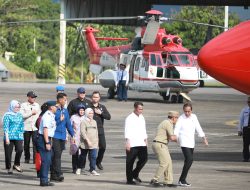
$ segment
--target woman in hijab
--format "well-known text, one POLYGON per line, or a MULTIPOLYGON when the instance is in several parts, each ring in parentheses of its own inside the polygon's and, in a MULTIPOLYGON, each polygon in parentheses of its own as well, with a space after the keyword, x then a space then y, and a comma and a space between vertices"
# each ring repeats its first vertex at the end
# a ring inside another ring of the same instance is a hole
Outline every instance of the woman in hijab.
POLYGON ((91 108, 87 108, 85 111, 85 115, 84 119, 81 123, 80 128, 80 145, 81 155, 81 159, 86 160, 86 157, 89 152, 90 156, 89 154, 90 161, 90 174, 95 176, 99 176, 100 174, 95 171, 96 162, 98 143, 98 135, 97 124, 95 120, 93 118, 94 113, 92 109, 91 108))
POLYGON ((8 112, 5 113, 3 117, 4 140, 5 159, 5 163, 8 174, 12 174, 13 172, 11 168, 11 160, 13 148, 15 145, 15 149, 16 153, 13 168, 14 169, 19 172, 23 172, 22 168, 20 166, 20 161, 23 150, 23 139, 24 127, 23 118, 20 112, 20 103, 16 100, 12 100, 10 103, 9 107, 8 112))
POLYGON ((81 123, 84 119, 85 110, 85 106, 83 104, 81 104, 76 107, 77 113, 71 116, 71 120, 73 128, 75 133, 74 138, 71 138, 70 140, 70 144, 71 148, 70 153, 72 156, 72 163, 73 173, 80 175, 81 173, 81 168, 82 170, 85 166, 85 164, 86 160, 80 160, 80 155, 79 157, 80 150, 79 152, 80 136, 80 125, 81 123))

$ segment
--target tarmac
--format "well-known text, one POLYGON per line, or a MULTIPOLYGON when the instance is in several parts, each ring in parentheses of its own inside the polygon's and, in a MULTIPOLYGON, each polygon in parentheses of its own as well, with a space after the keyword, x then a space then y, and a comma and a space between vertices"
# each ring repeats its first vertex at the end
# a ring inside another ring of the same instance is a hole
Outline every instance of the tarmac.
MULTIPOLYGON (((166 118, 167 112, 171 110, 182 111, 182 104, 173 104, 163 101, 159 94, 153 93, 149 93, 129 92, 129 98, 127 102, 119 102, 114 99, 106 99, 107 90, 98 85, 82 84, 84 85, 67 84, 65 92, 68 94, 68 101, 76 97, 76 89, 81 86, 86 88, 87 97, 90 97, 93 90, 100 90, 102 97, 101 102, 107 107, 112 117, 110 121, 105 121, 105 129, 107 144, 107 148, 103 162, 104 170, 100 171, 97 169, 101 176, 81 175, 72 174, 71 163, 71 158, 68 145, 62 156, 62 167, 65 178, 64 182, 60 183, 55 183, 54 187, 39 187, 39 180, 36 176, 34 164, 24 164, 24 155, 22 155, 21 166, 25 172, 22 173, 14 172, 14 175, 8 175, 5 169, 4 154, 3 143, 0 147, 0 188, 5 190, 40 189, 44 188, 65 190, 68 189, 83 189, 94 190, 98 189, 111 190, 123 190, 156 189, 148 184, 153 176, 158 165, 157 160, 151 148, 156 128, 160 122, 166 118), (127 115, 133 111, 133 105, 135 101, 142 101, 144 104, 144 116, 146 120, 149 146, 148 147, 149 158, 147 163, 140 173, 140 177, 143 181, 141 184, 133 185, 126 185, 125 166, 124 127, 124 121, 127 115)), ((242 138, 237 136, 237 124, 240 111, 245 105, 247 96, 237 91, 230 88, 199 88, 189 94, 193 102, 193 112, 197 115, 203 129, 209 141, 209 147, 203 145, 201 139, 196 136, 196 145, 194 155, 194 162, 188 175, 187 181, 193 185, 190 187, 177 187, 177 189, 184 189, 182 188, 204 190, 225 189, 236 190, 234 189, 248 190, 250 185, 250 162, 242 162, 242 138)), ((55 99, 56 93, 55 88, 57 84, 29 83, 22 83, 2 82, 0 85, 0 117, 7 111, 8 105, 12 99, 16 99, 22 102, 26 100, 26 95, 29 90, 33 90, 38 94, 37 102, 41 104, 46 101, 55 99)), ((180 148, 177 143, 171 142, 169 146, 173 162, 174 179, 174 183, 177 183, 183 166, 183 156, 180 148)), ((0 139, 2 142, 3 131, 1 126, 0 135, 0 139)), ((86 171, 88 168, 88 161, 86 165, 86 171)))

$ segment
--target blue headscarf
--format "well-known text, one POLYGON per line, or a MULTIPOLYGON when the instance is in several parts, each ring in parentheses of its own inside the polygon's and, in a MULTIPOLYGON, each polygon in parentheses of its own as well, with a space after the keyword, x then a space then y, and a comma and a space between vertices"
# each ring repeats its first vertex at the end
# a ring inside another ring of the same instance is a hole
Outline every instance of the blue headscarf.
POLYGON ((3 121, 4 116, 7 115, 15 115, 19 112, 14 112, 15 107, 18 105, 20 106, 20 103, 16 100, 12 100, 9 105, 8 110, 4 115, 2 119, 3 121))

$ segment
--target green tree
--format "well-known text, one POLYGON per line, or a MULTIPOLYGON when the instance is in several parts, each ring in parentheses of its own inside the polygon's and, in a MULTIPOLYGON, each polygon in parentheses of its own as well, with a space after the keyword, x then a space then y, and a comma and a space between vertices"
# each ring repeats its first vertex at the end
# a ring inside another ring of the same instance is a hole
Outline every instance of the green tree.
POLYGON ((44 79, 55 79, 55 68, 51 62, 51 60, 47 59, 44 60, 39 63, 36 63, 33 68, 33 70, 36 74, 37 78, 44 79))

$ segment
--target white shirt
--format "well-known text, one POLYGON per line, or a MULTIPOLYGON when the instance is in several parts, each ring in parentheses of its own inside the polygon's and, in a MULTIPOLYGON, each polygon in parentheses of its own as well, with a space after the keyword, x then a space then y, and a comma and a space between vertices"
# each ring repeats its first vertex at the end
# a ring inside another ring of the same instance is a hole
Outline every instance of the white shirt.
POLYGON ((191 114, 190 117, 186 117, 185 114, 182 114, 179 118, 175 126, 174 133, 177 137, 179 143, 181 147, 194 148, 195 144, 195 131, 197 132, 199 137, 205 137, 205 135, 195 114, 191 114))
POLYGON ((21 104, 21 106, 20 113, 22 114, 24 121, 24 131, 36 131, 37 129, 35 125, 36 123, 37 118, 38 118, 41 111, 39 104, 35 102, 32 104, 28 102, 25 102, 21 104), (34 115, 32 115, 32 111, 36 110, 35 111, 38 113, 34 115))
POLYGON ((125 121, 125 139, 128 139, 130 143, 130 147, 147 146, 145 142, 145 139, 147 139, 146 127, 145 120, 142 114, 141 113, 138 117, 134 112, 127 116, 127 117, 125 121))
POLYGON ((116 86, 120 80, 126 81, 126 85, 128 85, 129 80, 129 76, 128 71, 124 70, 119 70, 117 71, 117 75, 116 86))
POLYGON ((46 111, 42 117, 39 129, 39 134, 42 134, 43 136, 44 128, 47 128, 48 130, 48 135, 49 137, 53 137, 54 135, 54 133, 56 129, 56 127, 55 114, 53 113, 49 110, 47 111, 46 111))
POLYGON ((247 127, 249 122, 250 117, 249 119, 250 108, 249 106, 245 106, 247 107, 243 108, 240 114, 239 124, 238 127, 238 131, 242 131, 243 127, 247 127))

